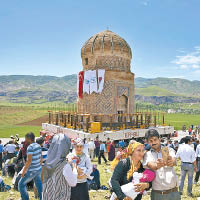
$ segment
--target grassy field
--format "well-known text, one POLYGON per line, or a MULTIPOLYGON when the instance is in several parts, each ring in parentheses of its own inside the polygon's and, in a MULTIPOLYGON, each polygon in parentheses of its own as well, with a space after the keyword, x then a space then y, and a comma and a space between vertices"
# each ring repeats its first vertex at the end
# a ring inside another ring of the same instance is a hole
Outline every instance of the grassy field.
POLYGON ((146 88, 135 88, 135 93, 136 95, 147 96, 179 96, 179 94, 177 94, 167 90, 168 89, 164 89, 157 86, 150 86, 146 88))
MULTIPOLYGON (((13 103, 1 102, 0 105, 0 138, 4 138, 9 137, 12 135, 19 134, 21 138, 22 137, 28 132, 32 131, 33 132, 38 136, 39 136, 39 132, 41 128, 41 125, 36 126, 31 123, 30 124, 30 125, 23 125, 23 123, 30 122, 33 120, 39 119, 41 117, 47 115, 49 110, 54 111, 75 111, 76 109, 76 105, 74 104, 65 104, 61 102, 54 102, 42 104, 19 104, 13 103)), ((41 123, 43 122, 47 122, 45 121, 41 121, 41 123)))
POLYGON ((38 137, 40 134, 41 126, 19 126, 10 125, 6 126, 0 126, 0 138, 7 138, 11 136, 12 135, 20 134, 19 135, 19 137, 24 137, 26 133, 31 132, 36 133, 34 134, 38 137))
POLYGON ((192 125, 200 125, 200 115, 185 114, 181 113, 176 113, 174 114, 165 114, 165 124, 174 126, 175 130, 180 130, 182 129, 182 125, 185 124, 187 128, 192 125))
POLYGON ((30 106, 29 107, 15 106, 0 106, 0 138, 6 137, 10 137, 10 135, 14 135, 18 133, 21 136, 19 137, 23 137, 27 132, 32 131, 38 136, 39 135, 39 131, 41 128, 41 126, 21 126, 18 124, 30 121, 38 118, 44 115, 46 115, 47 111, 45 110, 36 109, 30 106))
MULTIPOLYGON (((101 185, 106 185, 108 188, 108 182, 112 174, 111 170, 110 172, 110 167, 111 166, 102 164, 103 165, 98 165, 98 168, 100 172, 101 185)), ((194 198, 191 198, 187 196, 187 176, 186 179, 183 194, 181 198, 181 199, 196 200, 200 195, 200 184, 196 185, 193 185, 193 190, 194 198)), ((12 191, 0 193, 0 200, 19 200, 20 198, 19 192, 16 191, 12 189, 10 190, 12 191)), ((109 190, 105 191, 101 190, 97 191, 90 191, 90 200, 99 200, 106 199, 105 196, 109 196, 110 194, 109 190)), ((178 162, 178 164, 175 168, 178 176, 180 179, 180 162, 178 162)), ((11 178, 4 178, 5 183, 11 185, 12 185, 11 180, 12 182, 11 178)), ((29 194, 30 200, 35 200, 33 192, 29 192, 29 194)), ((149 195, 145 195, 147 196, 143 196, 143 200, 148 200, 150 199, 149 195)), ((97 160, 93 163, 97 164, 97 160)), ((1 176, 1 172, 0 174, 1 176)))
MULTIPOLYGON (((39 136, 39 132, 41 128, 40 124, 36 126, 31 124, 24 124, 22 123, 30 122, 33 120, 38 119, 43 116, 47 114, 48 110, 58 111, 62 110, 67 111, 65 110, 74 111, 76 108, 76 106, 72 104, 68 105, 64 104, 60 102, 58 102, 54 104, 53 103, 39 104, 40 105, 32 104, 24 104, 4 103, 0 103, 0 138, 10 137, 10 135, 14 135, 18 133, 22 138, 27 132, 32 131, 38 136, 39 136)), ((194 114, 190 114, 177 113, 173 114, 165 114, 165 124, 174 126, 175 129, 182 129, 183 124, 185 124, 187 128, 191 125, 200 125, 200 115, 194 114)), ((159 120, 159 124, 161 124, 162 114, 160 114, 159 120)))

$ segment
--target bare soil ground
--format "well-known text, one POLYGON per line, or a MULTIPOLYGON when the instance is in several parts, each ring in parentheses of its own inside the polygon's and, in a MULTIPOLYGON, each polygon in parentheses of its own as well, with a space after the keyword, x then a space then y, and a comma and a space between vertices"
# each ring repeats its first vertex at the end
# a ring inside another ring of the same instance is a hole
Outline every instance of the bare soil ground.
POLYGON ((23 126, 41 126, 41 124, 47 122, 48 120, 48 115, 44 115, 44 116, 38 118, 30 121, 18 124, 16 125, 23 126))

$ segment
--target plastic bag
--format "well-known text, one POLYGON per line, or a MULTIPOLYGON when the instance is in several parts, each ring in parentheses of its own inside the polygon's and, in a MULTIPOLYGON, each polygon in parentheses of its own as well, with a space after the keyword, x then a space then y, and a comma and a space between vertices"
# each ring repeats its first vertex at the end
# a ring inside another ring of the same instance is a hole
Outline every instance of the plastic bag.
MULTIPOLYGON (((135 192, 135 187, 134 185, 139 183, 140 181, 140 177, 141 179, 143 175, 142 173, 134 172, 133 175, 133 182, 131 182, 122 186, 121 187, 122 191, 125 195, 129 197, 133 200, 136 198, 139 193, 140 192, 135 192)), ((117 197, 115 193, 112 193, 110 200, 115 200, 117 197)))

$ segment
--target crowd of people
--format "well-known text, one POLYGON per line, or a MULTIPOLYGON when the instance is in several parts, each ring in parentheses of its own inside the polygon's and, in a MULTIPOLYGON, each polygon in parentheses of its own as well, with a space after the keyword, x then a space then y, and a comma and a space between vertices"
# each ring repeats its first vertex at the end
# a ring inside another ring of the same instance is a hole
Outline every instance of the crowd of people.
MULTIPOLYGON (((20 144, 14 139, 9 141, 9 143, 3 145, 0 139, 0 167, 3 176, 9 176, 13 177, 14 188, 20 192, 22 200, 28 200, 29 196, 27 191, 27 187, 34 190, 35 198, 50 200, 59 199, 68 200, 85 200, 89 199, 89 195, 88 188, 93 189, 100 189, 100 175, 96 165, 92 165, 91 161, 98 153, 96 151, 96 147, 93 141, 87 141, 79 138, 71 141, 65 134, 58 134, 51 138, 44 136, 36 139, 34 134, 31 132, 25 135, 25 140, 20 144)), ((101 153, 101 147, 98 152, 101 153)), ((99 143, 103 143, 100 140, 99 143)))
POLYGON ((110 197, 111 200, 129 200, 133 199, 140 200, 146 192, 151 189, 151 200, 158 200, 167 199, 180 200, 183 193, 183 189, 186 175, 188 175, 188 183, 187 192, 188 196, 193 197, 192 191, 193 183, 198 184, 200 173, 200 144, 195 132, 181 139, 180 141, 176 140, 160 138, 159 133, 154 129, 149 129, 145 135, 145 139, 115 141, 111 141, 109 138, 105 141, 100 141, 98 137, 94 140, 93 139, 83 140, 79 138, 71 140, 65 135, 61 133, 51 137, 44 135, 36 139, 32 132, 26 134, 25 139, 20 145, 16 138, 12 138, 8 143, 3 145, 0 139, 0 167, 3 176, 9 176, 13 177, 14 188, 20 192, 22 200, 29 200, 27 188, 33 190, 36 198, 47 200, 89 200, 89 189, 93 189, 97 190, 101 188, 107 189, 106 186, 102 187, 100 181, 100 175, 97 164, 91 164, 96 158, 99 166, 103 157, 105 165, 109 163, 112 174, 108 183, 111 192, 110 197), (181 159, 181 175, 179 182, 174 168, 177 164, 177 159, 181 159))

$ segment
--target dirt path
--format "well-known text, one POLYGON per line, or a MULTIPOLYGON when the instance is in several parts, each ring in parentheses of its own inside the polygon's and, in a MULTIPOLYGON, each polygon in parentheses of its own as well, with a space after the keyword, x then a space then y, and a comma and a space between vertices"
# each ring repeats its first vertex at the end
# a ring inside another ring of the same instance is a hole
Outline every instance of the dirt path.
POLYGON ((16 125, 25 126, 41 126, 41 124, 47 122, 48 120, 48 115, 44 115, 44 116, 38 118, 30 121, 18 124, 16 125))

